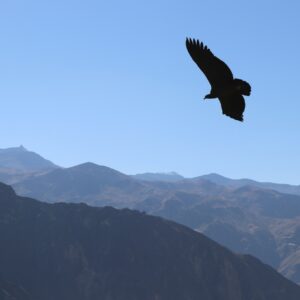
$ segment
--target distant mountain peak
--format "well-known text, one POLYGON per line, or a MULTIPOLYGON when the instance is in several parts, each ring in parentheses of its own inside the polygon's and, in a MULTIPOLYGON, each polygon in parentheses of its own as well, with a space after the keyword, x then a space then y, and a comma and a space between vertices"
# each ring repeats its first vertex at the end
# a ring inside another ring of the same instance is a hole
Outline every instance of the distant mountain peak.
POLYGON ((97 163, 90 162, 86 162, 69 168, 67 169, 72 170, 79 170, 92 171, 104 173, 111 174, 116 174, 126 176, 128 176, 116 170, 106 166, 95 164, 97 163))
POLYGON ((20 150, 25 151, 29 151, 21 144, 19 147, 20 150))
POLYGON ((81 163, 70 168, 100 168, 101 166, 95 163, 91 162, 83 162, 85 163, 81 163))
POLYGON ((181 175, 176 172, 172 171, 170 172, 157 172, 153 173, 149 172, 133 175, 131 176, 134 178, 139 180, 150 181, 155 181, 174 182, 186 179, 181 175))
POLYGON ((37 172, 59 168, 55 164, 36 153, 32 151, 28 151, 22 144, 18 147, 13 147, 2 149, 0 149, 0 170, 4 170, 12 173, 28 173, 37 172))
POLYGON ((169 171, 171 172, 159 172, 155 174, 163 174, 168 175, 181 176, 181 175, 174 171, 169 171))
POLYGON ((21 145, 17 147, 12 147, 0 149, 0 153, 3 152, 18 152, 22 151, 23 152, 30 152, 22 145, 21 145))

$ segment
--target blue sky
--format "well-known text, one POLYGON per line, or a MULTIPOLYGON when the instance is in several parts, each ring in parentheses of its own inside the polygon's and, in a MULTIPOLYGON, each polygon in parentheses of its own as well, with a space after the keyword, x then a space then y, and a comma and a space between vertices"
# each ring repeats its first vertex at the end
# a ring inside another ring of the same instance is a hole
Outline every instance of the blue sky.
POLYGON ((0 63, 1 135, 0 148, 23 145, 60 165, 67 167, 87 161, 109 166, 129 174, 147 171, 176 171, 188 177, 215 172, 234 178, 247 177, 262 180, 299 184, 300 156, 299 119, 300 103, 298 92, 300 81, 299 69, 300 37, 299 1, 211 1, 140 1, 62 0, 58 1, 2 0, 0 4, 0 24, 1 50, 0 63), (218 101, 203 101, 203 96, 209 92, 209 84, 189 57, 184 45, 186 36, 202 39, 213 52, 230 66, 235 76, 246 80, 252 84, 252 96, 246 99, 247 105, 244 123, 237 122, 222 115, 218 101))

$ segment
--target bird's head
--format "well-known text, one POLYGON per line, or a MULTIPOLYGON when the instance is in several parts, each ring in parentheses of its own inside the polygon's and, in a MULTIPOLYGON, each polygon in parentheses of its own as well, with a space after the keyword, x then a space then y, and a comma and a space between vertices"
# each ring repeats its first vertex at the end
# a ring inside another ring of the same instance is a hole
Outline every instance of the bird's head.
POLYGON ((206 96, 205 94, 204 101, 206 99, 210 99, 214 98, 211 94, 207 94, 206 96))

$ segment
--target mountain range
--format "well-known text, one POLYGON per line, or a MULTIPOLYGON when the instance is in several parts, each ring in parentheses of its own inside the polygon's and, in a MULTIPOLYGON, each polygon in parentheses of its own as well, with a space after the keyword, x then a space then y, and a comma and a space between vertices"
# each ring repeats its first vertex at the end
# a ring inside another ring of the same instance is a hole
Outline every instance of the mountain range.
POLYGON ((297 186, 288 186, 290 193, 286 194, 278 191, 283 185, 273 184, 276 188, 270 189, 270 183, 260 183, 248 179, 236 180, 229 179, 216 174, 205 175, 194 178, 175 179, 167 180, 168 176, 173 177, 174 174, 163 174, 163 180, 157 173, 143 181, 140 176, 130 176, 109 168, 91 163, 86 163, 70 168, 56 168, 50 171, 26 177, 12 185, 18 194, 38 199, 49 203, 62 202, 85 203, 95 206, 102 206, 109 205, 118 208, 132 208, 169 219, 178 222, 204 234, 232 250, 239 253, 247 253, 255 256, 267 263, 295 282, 300 283, 300 198, 297 194, 297 186))
MULTIPOLYGON (((0 149, 0 181, 9 184, 19 182, 29 177, 48 172, 61 167, 60 167, 36 153, 32 151, 29 151, 22 145, 18 147, 0 149)), ((194 180, 201 179, 207 180, 216 184, 231 188, 238 188, 244 186, 252 186, 261 188, 274 190, 283 193, 300 195, 300 185, 294 185, 265 182, 260 182, 250 179, 231 179, 218 174, 213 173, 193 178, 187 178, 175 172, 154 173, 148 172, 134 175, 131 175, 132 178, 143 181, 158 182, 176 182, 188 179, 194 180)))
POLYGON ((0 184, 0 279, 0 295, 7 297, 1 299, 86 300, 100 299, 107 300, 167 300, 194 300, 198 299, 215 300, 300 300, 300 287, 286 279, 278 273, 252 256, 234 254, 203 235, 186 227, 164 219, 128 209, 117 210, 111 207, 100 208, 90 207, 85 204, 68 204, 64 203, 48 204, 31 199, 17 196, 9 185, 0 184), (15 286, 22 286, 21 291, 17 287, 10 292, 6 282, 14 282, 15 286), (24 293, 26 297, 12 295, 20 291, 24 293))

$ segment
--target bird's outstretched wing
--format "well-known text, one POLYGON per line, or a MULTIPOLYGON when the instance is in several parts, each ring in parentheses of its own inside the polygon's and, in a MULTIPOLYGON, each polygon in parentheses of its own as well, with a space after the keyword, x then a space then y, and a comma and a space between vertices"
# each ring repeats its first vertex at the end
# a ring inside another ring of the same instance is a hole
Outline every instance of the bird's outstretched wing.
POLYGON ((220 97, 219 99, 221 104, 223 114, 224 114, 234 119, 239 121, 243 121, 243 113, 245 109, 245 102, 243 96, 239 94, 233 94, 229 96, 220 97))
POLYGON ((186 46, 189 53, 192 58, 205 75, 210 83, 213 89, 223 85, 233 80, 233 75, 231 71, 227 65, 213 54, 208 47, 198 40, 186 38, 186 46))

